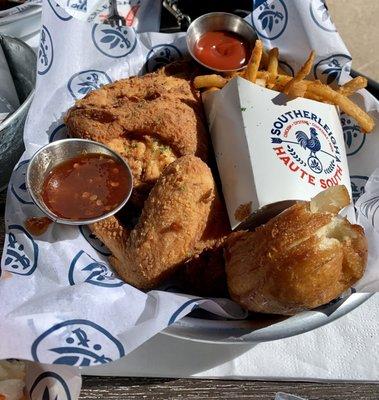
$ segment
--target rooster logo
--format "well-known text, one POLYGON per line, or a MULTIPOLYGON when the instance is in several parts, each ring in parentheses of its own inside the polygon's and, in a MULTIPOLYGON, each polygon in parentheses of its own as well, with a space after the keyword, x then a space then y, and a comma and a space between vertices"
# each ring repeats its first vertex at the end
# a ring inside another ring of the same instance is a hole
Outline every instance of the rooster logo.
POLYGON ((315 153, 321 150, 321 144, 317 136, 318 136, 317 132, 315 128, 310 128, 310 138, 302 131, 300 131, 296 132, 296 138, 301 147, 305 149, 309 149, 311 152, 310 156, 316 157, 315 153))
POLYGON ((321 145, 320 141, 317 136, 318 136, 316 129, 312 127, 310 130, 310 137, 308 137, 306 133, 302 131, 297 131, 295 135, 298 143, 303 149, 310 149, 310 154, 308 158, 308 165, 314 173, 320 173, 323 168, 321 162, 316 155, 317 152, 321 150, 321 145))

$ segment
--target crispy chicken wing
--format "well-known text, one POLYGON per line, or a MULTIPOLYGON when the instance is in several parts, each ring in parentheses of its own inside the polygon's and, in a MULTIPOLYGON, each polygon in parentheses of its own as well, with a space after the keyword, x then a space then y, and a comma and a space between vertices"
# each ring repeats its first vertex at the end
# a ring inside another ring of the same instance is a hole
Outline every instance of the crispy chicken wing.
POLYGON ((90 226, 92 230, 98 238, 102 240, 113 253, 109 260, 121 278, 139 288, 148 289, 158 285, 165 278, 175 271, 178 266, 216 241, 216 234, 208 228, 208 223, 214 219, 210 217, 217 198, 216 188, 211 171, 205 163, 195 156, 183 156, 167 167, 151 191, 145 203, 139 221, 130 233, 115 216, 90 226), (198 245, 202 238, 206 238, 202 245, 198 245), (208 230, 214 234, 205 234, 208 230))

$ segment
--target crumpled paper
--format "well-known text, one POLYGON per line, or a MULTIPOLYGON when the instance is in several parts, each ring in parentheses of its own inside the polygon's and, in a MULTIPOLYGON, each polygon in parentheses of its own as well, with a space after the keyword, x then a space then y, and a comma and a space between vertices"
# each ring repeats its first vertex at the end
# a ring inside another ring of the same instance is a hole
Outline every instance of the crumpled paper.
MULTIPOLYGON (((140 32, 148 32, 159 31, 161 6, 161 1, 125 0, 117 0, 117 12, 124 18, 127 25, 128 26, 136 28, 140 32)), ((72 16, 80 20, 95 23, 102 23, 109 17, 109 0, 57 0, 57 3, 72 16)))
MULTIPOLYGON (((24 136, 27 149, 14 171, 9 185, 5 220, 7 234, 2 258, 0 326, 2 337, 0 358, 17 358, 55 365, 90 366, 108 363, 127 354, 154 335, 187 314, 195 307, 200 306, 223 317, 238 318, 245 316, 241 309, 228 300, 212 301, 156 290, 146 294, 120 281, 112 272, 105 258, 110 252, 90 234, 88 228, 52 225, 43 236, 33 237, 23 227, 26 217, 41 215, 32 202, 25 186, 25 173, 28 161, 35 151, 48 142, 66 137, 66 133, 62 118, 67 109, 78 99, 102 85, 128 76, 152 71, 186 53, 184 34, 137 33, 130 27, 118 28, 78 21, 51 0, 43 4, 43 24, 38 55, 38 76, 35 96, 26 123, 24 136)), ((280 46, 282 58, 281 66, 290 73, 297 70, 311 48, 315 49, 318 55, 313 73, 316 78, 331 82, 347 79, 352 59, 335 30, 322 1, 318 0, 269 0, 255 2, 254 11, 247 19, 255 28, 267 47, 280 46)), ((368 177, 374 170, 371 159, 366 159, 368 151, 379 150, 379 133, 364 136, 350 117, 344 116, 343 125, 352 173, 353 194, 357 199, 363 191, 368 177)), ((362 90, 357 99, 377 114, 378 104, 362 90)), ((378 273, 371 280, 370 290, 376 291, 378 287, 378 273)), ((374 226, 369 222, 362 221, 367 230, 374 226)), ((371 239, 377 239, 375 231, 371 239)))

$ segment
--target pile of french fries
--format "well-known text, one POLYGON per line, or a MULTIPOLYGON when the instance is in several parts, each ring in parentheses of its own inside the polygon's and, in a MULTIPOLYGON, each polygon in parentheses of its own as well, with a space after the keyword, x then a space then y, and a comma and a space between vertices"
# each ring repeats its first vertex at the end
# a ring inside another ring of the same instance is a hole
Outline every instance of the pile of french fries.
POLYGON ((263 48, 262 41, 256 40, 249 62, 244 70, 236 72, 223 76, 217 74, 197 76, 194 80, 194 85, 196 89, 218 90, 226 85, 229 80, 236 76, 240 76, 254 83, 267 88, 284 93, 293 97, 302 97, 339 106, 340 110, 354 118, 365 133, 371 132, 375 124, 373 119, 363 110, 348 98, 350 96, 358 90, 367 86, 367 79, 359 76, 351 80, 337 89, 336 90, 318 80, 307 80, 306 78, 311 71, 316 56, 314 51, 311 52, 307 60, 294 77, 286 75, 279 67, 279 52, 278 48, 271 49, 267 54, 263 48))

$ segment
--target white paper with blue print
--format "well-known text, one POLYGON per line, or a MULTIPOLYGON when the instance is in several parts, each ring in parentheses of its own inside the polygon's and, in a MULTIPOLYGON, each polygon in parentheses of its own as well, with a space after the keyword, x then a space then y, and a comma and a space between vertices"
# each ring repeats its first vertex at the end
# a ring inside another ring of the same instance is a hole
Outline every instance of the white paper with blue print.
MULTIPOLYGON (((25 174, 28 161, 35 151, 50 141, 66 137, 63 116, 75 100, 106 83, 132 75, 148 72, 186 53, 184 34, 139 33, 128 27, 118 29, 76 20, 50 0, 43 4, 43 25, 38 56, 38 76, 35 96, 25 126, 26 151, 14 171, 8 190, 6 213, 6 228, 7 232, 2 260, 2 273, 0 281, 0 330, 3 334, 0 358, 21 358, 49 364, 64 364, 78 366, 90 366, 110 362, 125 355, 173 322, 183 317, 198 305, 222 316, 237 317, 243 315, 238 307, 233 308, 230 301, 215 302, 162 291, 153 291, 146 294, 122 282, 114 276, 106 261, 109 252, 87 229, 53 224, 43 236, 33 237, 22 226, 27 217, 41 215, 26 191, 25 174)), ((289 71, 296 71, 312 47, 318 55, 314 76, 331 80, 347 80, 351 58, 329 19, 321 0, 269 0, 257 2, 254 12, 248 18, 268 47, 280 46, 283 59, 281 65, 289 71)), ((366 156, 370 150, 379 153, 379 131, 365 138, 351 118, 345 117, 344 128, 353 174, 364 179, 353 181, 356 186, 354 193, 359 196, 368 177, 375 169, 375 161, 366 156)), ((375 265, 371 258, 369 268, 371 280, 356 288, 377 291, 379 287, 379 273, 372 272, 375 265)), ((365 104, 373 110, 378 108, 377 104, 365 96, 365 104)), ((378 183, 374 178, 367 193, 370 197, 378 183)), ((374 238, 378 239, 378 233, 372 228, 374 238)), ((375 214, 375 202, 370 209, 375 214)))
POLYGON ((33 400, 54 400, 74 400, 79 398, 81 388, 82 380, 77 368, 58 365, 36 364, 38 363, 27 362, 25 368, 25 387, 28 399, 33 400))
MULTIPOLYGON (((159 31, 160 20, 161 1, 157 0, 153 1, 131 0, 117 0, 117 8, 119 15, 123 16, 128 26, 136 28, 138 27, 138 32, 159 31)), ((68 14, 80 20, 95 23, 102 23, 108 17, 109 11, 109 0, 57 0, 56 2, 69 13, 68 14)))

